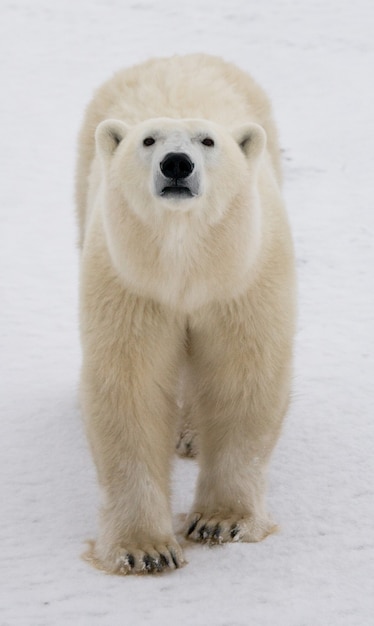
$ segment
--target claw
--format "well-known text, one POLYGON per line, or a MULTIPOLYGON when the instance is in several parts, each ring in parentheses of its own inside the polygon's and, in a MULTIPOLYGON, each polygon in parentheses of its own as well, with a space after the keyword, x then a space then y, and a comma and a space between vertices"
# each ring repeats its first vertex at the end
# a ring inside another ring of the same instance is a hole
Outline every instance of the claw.
POLYGON ((135 559, 133 555, 132 554, 128 554, 126 558, 127 560, 127 562, 130 568, 133 569, 135 566, 135 559))
POLYGON ((213 540, 218 543, 221 543, 222 541, 222 533, 220 524, 217 524, 213 532, 212 536, 212 540, 213 540))
POLYGON ((208 526, 204 524, 200 529, 199 532, 199 536, 201 540, 206 540, 209 536, 210 535, 209 528, 208 526))
POLYGON ((167 556, 163 554, 160 554, 160 565, 162 569, 170 566, 170 562, 167 556))
POLYGON ((187 536, 189 536, 193 533, 197 526, 200 519, 200 516, 193 521, 189 527, 187 532, 187 536))
POLYGON ((230 533, 230 537, 233 539, 237 536, 240 531, 240 527, 236 524, 234 524, 231 528, 230 533))
POLYGON ((176 569, 178 569, 180 566, 177 559, 176 555, 173 549, 171 548, 169 548, 169 551, 172 558, 172 560, 176 569))
POLYGON ((154 560, 147 554, 143 557, 143 561, 145 568, 146 571, 151 572, 154 570, 154 560))

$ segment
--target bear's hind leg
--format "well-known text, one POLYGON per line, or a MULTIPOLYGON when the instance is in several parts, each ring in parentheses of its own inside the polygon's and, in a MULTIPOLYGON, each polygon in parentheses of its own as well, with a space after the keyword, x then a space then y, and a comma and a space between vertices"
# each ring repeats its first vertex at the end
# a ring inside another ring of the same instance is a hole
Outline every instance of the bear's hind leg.
MULTIPOLYGON (((188 340, 187 352, 181 376, 180 395, 180 399, 177 440, 176 447, 177 453, 182 457, 195 458, 198 453, 198 436, 197 427, 198 421, 197 417, 198 411, 198 407, 196 403, 196 384, 193 378, 193 374, 191 369, 189 349, 189 342, 188 340)), ((189 341, 189 332, 187 335, 189 341)))

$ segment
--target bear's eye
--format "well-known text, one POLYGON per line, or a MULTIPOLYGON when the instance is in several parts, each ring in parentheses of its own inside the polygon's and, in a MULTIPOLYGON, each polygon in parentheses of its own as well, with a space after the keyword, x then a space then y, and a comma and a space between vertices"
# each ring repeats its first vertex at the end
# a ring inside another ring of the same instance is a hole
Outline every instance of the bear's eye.
POLYGON ((214 141, 213 139, 209 137, 205 137, 201 142, 204 146, 211 147, 215 146, 214 145, 214 141))
POLYGON ((154 144, 155 143, 155 139, 152 137, 146 137, 143 141, 143 145, 147 147, 148 147, 154 144))

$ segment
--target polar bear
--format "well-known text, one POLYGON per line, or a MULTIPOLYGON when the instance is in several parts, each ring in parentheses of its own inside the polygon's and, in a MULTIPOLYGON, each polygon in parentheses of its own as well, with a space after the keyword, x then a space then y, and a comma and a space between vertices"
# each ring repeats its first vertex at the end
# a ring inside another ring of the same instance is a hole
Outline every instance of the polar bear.
POLYGON ((268 100, 261 88, 243 71, 217 57, 195 54, 150 61, 119 72, 97 91, 87 110, 79 140, 76 192, 81 244, 80 301, 82 351, 81 399, 87 433, 103 496, 98 537, 90 555, 97 565, 112 574, 152 573, 181 567, 186 561, 173 529, 170 502, 170 467, 175 444, 181 374, 184 380, 183 421, 191 432, 197 431, 200 469, 194 503, 186 521, 185 536, 194 541, 212 544, 235 541, 256 542, 276 529, 265 508, 266 471, 289 402, 295 311, 294 253, 282 197, 278 140, 268 100))

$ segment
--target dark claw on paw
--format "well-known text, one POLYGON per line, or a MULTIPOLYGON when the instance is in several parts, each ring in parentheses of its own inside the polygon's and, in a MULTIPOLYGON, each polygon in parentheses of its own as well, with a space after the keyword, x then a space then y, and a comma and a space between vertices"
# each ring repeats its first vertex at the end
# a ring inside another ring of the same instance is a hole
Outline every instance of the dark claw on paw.
POLYGON ((159 559, 155 559, 154 562, 155 570, 158 572, 162 572, 164 568, 164 564, 162 562, 161 555, 159 559))
POLYGON ((212 535, 212 539, 215 541, 219 541, 219 540, 221 536, 221 529, 220 525, 217 525, 214 530, 213 534, 212 535))
POLYGON ((160 564, 161 568, 168 567, 170 566, 170 562, 168 558, 163 554, 161 554, 160 557, 160 564))
POLYGON ((204 524, 200 529, 199 531, 199 535, 200 539, 204 540, 205 539, 209 536, 209 531, 208 527, 204 524))
POLYGON ((188 529, 187 536, 191 535, 196 528, 197 525, 199 521, 199 519, 195 519, 197 520, 194 520, 188 529))
POLYGON ((240 530, 240 527, 237 525, 233 525, 231 528, 230 534, 231 538, 235 538, 238 534, 240 530))
POLYGON ((169 551, 172 558, 172 560, 176 569, 180 568, 175 554, 173 550, 170 547, 169 551))
POLYGON ((132 554, 128 554, 127 556, 127 560, 130 567, 130 568, 134 568, 135 566, 135 559, 133 555, 132 554))
POLYGON ((143 561, 145 566, 146 571, 150 572, 154 570, 154 568, 155 564, 153 559, 148 555, 146 555, 143 557, 143 561))

